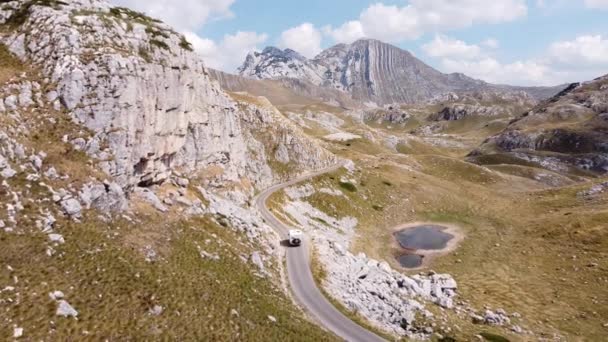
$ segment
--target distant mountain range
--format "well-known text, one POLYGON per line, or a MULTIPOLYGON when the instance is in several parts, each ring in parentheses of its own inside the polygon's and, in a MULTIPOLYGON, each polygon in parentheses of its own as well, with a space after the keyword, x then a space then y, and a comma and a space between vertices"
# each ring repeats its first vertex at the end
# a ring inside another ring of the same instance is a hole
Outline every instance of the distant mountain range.
POLYGON ((273 47, 268 47, 261 52, 250 53, 238 71, 241 76, 254 79, 296 79, 307 83, 348 93, 353 99, 363 102, 370 102, 380 105, 399 103, 420 103, 451 93, 458 94, 489 91, 509 93, 520 92, 537 100, 549 98, 562 90, 566 86, 546 87, 521 87, 502 85, 496 85, 472 78, 460 73, 445 74, 429 66, 415 57, 409 52, 392 45, 371 39, 363 39, 350 44, 339 44, 324 51, 312 59, 308 59, 297 52, 289 49, 283 50, 273 47))

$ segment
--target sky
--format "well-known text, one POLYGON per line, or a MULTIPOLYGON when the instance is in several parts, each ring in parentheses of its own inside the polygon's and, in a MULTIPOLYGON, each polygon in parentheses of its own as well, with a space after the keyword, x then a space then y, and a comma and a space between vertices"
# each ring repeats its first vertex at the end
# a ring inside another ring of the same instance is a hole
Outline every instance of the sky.
POLYGON ((338 43, 349 43, 362 38, 375 38, 410 51, 421 60, 443 72, 461 72, 473 77, 494 83, 518 85, 552 85, 589 80, 608 73, 608 0, 375 0, 308 0, 304 1, 262 0, 109 0, 114 4, 133 8, 165 21, 184 34, 203 58, 208 66, 232 73, 242 64, 247 54, 271 46, 290 48, 309 58, 338 43))

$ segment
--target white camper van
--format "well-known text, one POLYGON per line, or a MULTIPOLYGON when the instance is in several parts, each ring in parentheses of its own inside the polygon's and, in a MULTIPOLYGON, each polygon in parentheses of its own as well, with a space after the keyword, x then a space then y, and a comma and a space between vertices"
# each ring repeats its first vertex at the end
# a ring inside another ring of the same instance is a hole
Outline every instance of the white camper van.
POLYGON ((302 242, 303 236, 303 235, 302 231, 298 230, 290 230, 288 234, 289 244, 292 246, 300 246, 302 242))

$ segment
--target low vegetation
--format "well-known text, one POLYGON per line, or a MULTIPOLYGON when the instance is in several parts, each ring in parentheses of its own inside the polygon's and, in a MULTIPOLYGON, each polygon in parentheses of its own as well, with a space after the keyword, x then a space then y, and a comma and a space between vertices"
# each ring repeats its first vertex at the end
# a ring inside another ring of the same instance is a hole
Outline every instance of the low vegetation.
POLYGON ((5 22, 5 26, 6 25, 11 28, 15 28, 19 27, 25 23, 28 19, 30 15, 32 6, 43 6, 55 8, 62 5, 67 5, 66 1, 56 0, 32 0, 24 1, 20 3, 14 1, 8 0, 0 0, 0 4, 6 4, 4 6, 10 3, 19 5, 21 6, 16 8, 12 7, 6 7, 5 8, 14 10, 11 15, 5 22))
MULTIPOLYGON (((243 244, 239 236, 207 219, 161 223, 160 218, 150 217, 146 222, 132 223, 122 220, 109 224, 90 218, 80 224, 62 221, 58 223, 67 243, 58 247, 56 256, 51 258, 46 255, 44 245, 47 238, 39 233, 21 235, 0 233, 0 240, 5 247, 0 252, 0 284, 12 284, 16 291, 0 293, 3 300, 0 321, 13 323, 23 328, 28 339, 89 339, 98 340, 127 338, 136 340, 167 339, 270 341, 268 340, 302 340, 304 336, 311 341, 332 339, 294 310, 290 300, 267 280, 254 275, 251 265, 241 259, 241 255, 248 255, 252 250, 243 244), (57 290, 64 292, 67 300, 79 312, 78 319, 55 317, 56 305, 47 294, 57 290), (150 245, 159 255, 151 261, 146 261, 142 249, 150 245), (199 248, 220 256, 219 261, 201 257, 199 248), (152 310, 157 306, 163 308, 156 312, 152 310)), ((0 329, 1 340, 9 340, 13 330, 0 329)))
MULTIPOLYGON (((372 257, 389 261, 393 267, 398 268, 391 229, 400 224, 418 221, 458 224, 466 236, 458 249, 451 254, 433 260, 429 267, 436 271, 452 274, 458 282, 460 298, 467 301, 480 310, 487 306, 521 314, 522 318, 517 324, 533 331, 536 337, 560 336, 569 340, 601 340, 606 331, 604 318, 608 316, 602 295, 608 280, 608 270, 604 267, 608 256, 608 234, 603 228, 608 220, 608 194, 602 194, 593 199, 584 199, 578 194, 597 183, 589 174, 560 175, 547 171, 532 163, 517 166, 518 170, 502 165, 504 156, 483 156, 488 168, 468 163, 466 159, 467 149, 456 150, 449 147, 419 145, 399 154, 386 152, 379 154, 371 151, 384 148, 380 139, 375 146, 361 146, 332 143, 328 148, 342 156, 354 160, 360 170, 348 176, 345 170, 317 178, 311 183, 316 189, 329 188, 342 190, 344 197, 318 192, 305 199, 315 207, 336 218, 352 216, 360 220, 352 252, 363 252, 372 257), (339 182, 342 178, 354 179, 358 192, 349 191, 339 182)), ((451 326, 459 326, 461 330, 442 335, 458 340, 468 340, 477 334, 494 341, 520 341, 531 337, 514 334, 507 329, 473 324, 468 316, 447 315, 451 326)), ((483 139, 479 136, 469 140, 460 135, 447 138, 466 142, 472 148, 483 139)), ((277 194, 272 205, 279 210, 286 197, 277 194)), ((390 134, 400 134, 395 129, 390 134)))

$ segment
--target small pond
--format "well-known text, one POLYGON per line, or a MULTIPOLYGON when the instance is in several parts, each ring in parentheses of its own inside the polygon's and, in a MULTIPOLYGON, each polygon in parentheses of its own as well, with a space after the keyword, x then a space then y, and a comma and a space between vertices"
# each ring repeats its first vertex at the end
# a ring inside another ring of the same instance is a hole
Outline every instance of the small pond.
POLYGON ((413 254, 403 254, 405 255, 398 256, 397 259, 401 266, 405 268, 417 268, 421 266, 422 266, 424 256, 413 254))
POLYGON ((402 267, 412 269, 417 268, 422 266, 424 260, 424 256, 430 252, 440 251, 447 248, 449 242, 456 237, 446 232, 446 227, 435 225, 417 225, 419 226, 409 227, 399 231, 394 234, 396 240, 399 244, 402 250, 396 258, 402 267))
POLYGON ((395 236, 402 248, 409 250, 441 250, 447 247, 448 242, 454 238, 453 235, 445 232, 446 228, 441 226, 433 225, 421 225, 414 227, 408 228, 395 233, 395 236))

